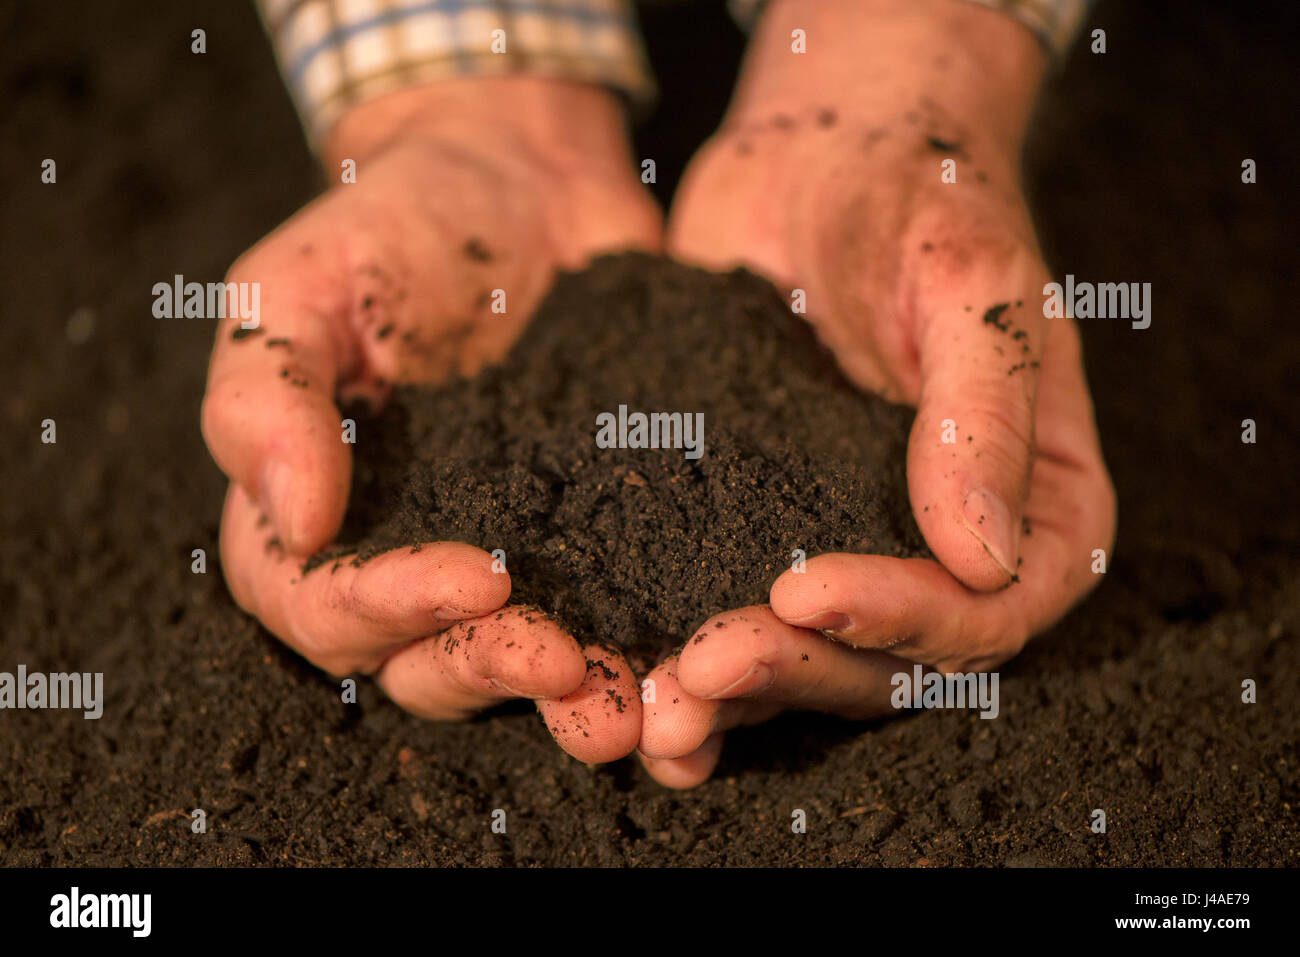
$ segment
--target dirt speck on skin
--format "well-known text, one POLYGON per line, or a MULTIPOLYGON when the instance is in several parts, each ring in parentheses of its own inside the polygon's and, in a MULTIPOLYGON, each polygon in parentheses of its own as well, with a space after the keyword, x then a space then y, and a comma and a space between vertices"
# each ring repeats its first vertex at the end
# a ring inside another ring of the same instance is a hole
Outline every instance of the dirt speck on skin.
POLYGON ((476 238, 471 238, 464 243, 463 251, 466 258, 475 262, 482 263, 487 263, 492 261, 494 257, 490 250, 486 247, 480 239, 476 238))
POLYGON ((913 413, 865 394, 845 381, 805 321, 794 315, 771 284, 747 273, 713 274, 642 254, 603 258, 581 273, 562 275, 503 364, 439 388, 401 389, 378 420, 359 420, 352 503, 340 544, 315 557, 309 568, 354 549, 362 559, 419 541, 455 540, 506 552, 514 600, 553 612, 581 640, 611 641, 626 649, 635 668, 642 673, 713 614, 766 601, 771 584, 796 555, 868 550, 903 557, 926 553, 910 513, 905 478, 906 443, 913 413), (662 438, 680 440, 677 448, 603 448, 596 444, 601 414, 633 426, 637 414, 670 413, 678 418, 662 438))
POLYGON ((1002 318, 1003 314, 1010 307, 1010 303, 1003 302, 989 307, 985 312, 982 320, 984 324, 992 326, 999 331, 1006 332, 1011 328, 1008 320, 1002 318))
POLYGON ((961 153, 962 147, 959 142, 946 140, 933 136, 929 136, 926 141, 928 146, 935 151, 943 153, 961 153))

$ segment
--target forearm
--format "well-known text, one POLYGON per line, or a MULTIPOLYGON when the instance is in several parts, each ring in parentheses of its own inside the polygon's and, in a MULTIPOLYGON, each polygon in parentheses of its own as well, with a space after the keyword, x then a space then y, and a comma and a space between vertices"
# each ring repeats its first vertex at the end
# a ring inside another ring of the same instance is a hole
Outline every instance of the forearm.
POLYGON ((923 111, 929 105, 978 128, 980 133, 1018 151, 1047 59, 1038 40, 1022 24, 997 11, 961 0, 855 0, 851 3, 820 0, 771 0, 752 39, 727 124, 761 123, 783 113, 793 116, 809 110, 832 111, 837 118, 874 121, 923 111), (792 53, 792 33, 804 30, 807 53, 792 53))

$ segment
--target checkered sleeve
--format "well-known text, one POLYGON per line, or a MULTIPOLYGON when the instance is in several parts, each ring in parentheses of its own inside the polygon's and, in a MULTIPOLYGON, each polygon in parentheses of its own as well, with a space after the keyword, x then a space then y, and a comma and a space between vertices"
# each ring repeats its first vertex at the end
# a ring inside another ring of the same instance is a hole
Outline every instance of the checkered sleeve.
MULTIPOLYGON (((1028 27, 1054 56, 1060 56, 1068 50, 1082 22, 1094 0, 967 0, 1003 12, 1014 17, 1028 27)), ((728 0, 732 15, 742 27, 749 29, 755 22, 767 0, 728 0)))
POLYGON ((968 0, 1003 12, 1017 19, 1031 30, 1054 57, 1061 57, 1068 51, 1093 0, 968 0))
POLYGON ((408 86, 452 77, 522 72, 608 86, 626 95, 637 107, 654 100, 655 88, 629 0, 257 0, 263 23, 273 43, 281 70, 310 139, 319 144, 335 120, 350 106, 408 86))

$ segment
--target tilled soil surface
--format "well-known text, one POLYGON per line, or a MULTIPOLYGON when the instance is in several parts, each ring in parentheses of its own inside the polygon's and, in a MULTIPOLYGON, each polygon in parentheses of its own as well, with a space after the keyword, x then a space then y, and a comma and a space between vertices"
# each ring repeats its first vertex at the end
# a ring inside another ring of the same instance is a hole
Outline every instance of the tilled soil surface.
POLYGON ((99 722, 63 711, 0 711, 0 862, 7 864, 1266 864, 1296 864, 1300 721, 1300 513, 1294 503, 1300 418, 1292 227, 1300 215, 1288 164, 1295 154, 1294 13, 1288 3, 1230 12, 1213 3, 1098 4, 1111 52, 1097 57, 1081 48, 1049 85, 1028 156, 1030 192, 1051 266, 1084 279, 1153 282, 1153 324, 1143 332, 1111 320, 1081 323, 1101 432, 1122 502, 1119 546, 1107 578, 1089 601, 1002 671, 1000 719, 950 710, 864 726, 800 715, 730 736, 717 777, 687 794, 661 790, 632 761, 592 769, 560 753, 535 715, 519 708, 461 725, 425 724, 402 713, 364 682, 358 706, 341 705, 337 685, 289 653, 232 605, 215 564, 223 480, 205 454, 197 424, 211 324, 151 318, 151 286, 176 274, 216 279, 235 256, 317 191, 319 183, 252 12, 240 4, 153 5, 117 0, 83 6, 12 4, 0 17, 9 50, 2 73, 4 257, 0 278, 4 498, 0 499, 0 671, 103 671, 106 702, 99 722), (206 58, 188 53, 196 23, 209 31, 206 58), (39 182, 42 158, 58 159, 58 184, 39 182), (192 549, 207 549, 208 574, 191 573, 192 549), (1259 163, 1258 185, 1239 181, 1246 157, 1259 163), (192 834, 188 813, 205 808, 208 832, 192 834), (488 827, 495 808, 510 816, 505 836, 488 827), (45 418, 57 420, 57 444, 39 441, 45 418), (1258 682, 1258 704, 1241 703, 1245 678, 1258 682), (1104 836, 1088 829, 1095 808, 1107 812, 1104 836), (1257 422, 1258 443, 1240 441, 1245 418, 1257 422), (807 813, 807 834, 791 833, 794 810, 807 813))

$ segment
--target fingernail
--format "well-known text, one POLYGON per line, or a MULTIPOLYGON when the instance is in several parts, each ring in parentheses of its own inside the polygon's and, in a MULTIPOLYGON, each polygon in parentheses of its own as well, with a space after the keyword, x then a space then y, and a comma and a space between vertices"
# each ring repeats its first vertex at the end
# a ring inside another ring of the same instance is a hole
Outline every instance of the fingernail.
POLYGON ((290 546, 293 535, 291 520, 292 502, 292 470, 286 463, 272 460, 266 467, 263 476, 262 490, 263 506, 269 514, 275 527, 286 546, 290 546))
POLYGON ((706 700, 749 696, 760 693, 772 683, 775 677, 775 673, 771 667, 761 662, 756 662, 746 674, 718 693, 707 696, 706 700))
POLYGON ((502 682, 496 679, 489 679, 490 683, 505 694, 511 697, 531 699, 535 699, 537 696, 528 695, 512 688, 506 685, 502 682))
POLYGON ((787 623, 795 626, 826 631, 839 632, 849 631, 852 627, 852 621, 847 615, 834 611, 826 611, 798 620, 788 619, 787 623))
POLYGON ((984 546, 992 558, 1010 575, 1014 576, 1018 547, 1018 532, 1010 509, 1001 499, 985 488, 977 487, 968 492, 963 503, 963 515, 966 526, 984 546))
POLYGON ((473 617, 477 617, 476 613, 459 609, 449 606, 441 606, 436 609, 434 614, 436 618, 444 620, 459 620, 473 617))

